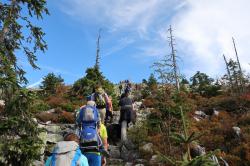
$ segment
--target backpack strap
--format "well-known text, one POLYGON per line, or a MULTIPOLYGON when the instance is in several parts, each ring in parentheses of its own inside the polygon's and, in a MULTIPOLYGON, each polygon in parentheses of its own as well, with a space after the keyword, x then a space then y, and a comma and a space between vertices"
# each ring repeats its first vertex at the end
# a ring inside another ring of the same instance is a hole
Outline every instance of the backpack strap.
POLYGON ((54 151, 52 153, 51 163, 50 166, 55 166, 56 164, 56 157, 55 148, 54 151))
POLYGON ((76 164, 78 160, 79 160, 82 154, 80 149, 78 147, 75 153, 74 157, 72 161, 71 166, 75 166, 78 164, 76 164))

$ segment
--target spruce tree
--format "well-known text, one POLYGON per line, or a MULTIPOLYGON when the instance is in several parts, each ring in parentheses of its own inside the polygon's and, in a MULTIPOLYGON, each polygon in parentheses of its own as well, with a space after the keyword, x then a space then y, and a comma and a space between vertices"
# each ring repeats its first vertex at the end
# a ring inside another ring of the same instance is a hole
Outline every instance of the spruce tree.
POLYGON ((36 124, 32 118, 30 111, 34 94, 22 87, 27 84, 27 80, 25 77, 25 72, 22 67, 18 62, 16 53, 17 51, 22 52, 26 55, 28 61, 33 68, 37 69, 38 67, 35 63, 37 59, 35 54, 40 50, 45 51, 47 47, 46 43, 43 39, 45 34, 41 28, 31 23, 34 18, 41 20, 43 13, 48 14, 48 11, 46 7, 46 0, 11 0, 0 2, 0 91, 2 91, 2 98, 5 102, 5 107, 1 116, 0 131, 0 165, 28 165, 35 159, 39 159, 41 142, 38 137, 39 131, 36 124))

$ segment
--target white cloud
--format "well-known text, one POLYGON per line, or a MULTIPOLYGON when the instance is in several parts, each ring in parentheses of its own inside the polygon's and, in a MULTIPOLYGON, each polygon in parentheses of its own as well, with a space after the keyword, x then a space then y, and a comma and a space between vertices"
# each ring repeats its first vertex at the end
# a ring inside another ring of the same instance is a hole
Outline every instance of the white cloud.
POLYGON ((177 53, 182 59, 181 66, 183 72, 189 76, 193 70, 193 74, 198 70, 205 72, 212 76, 217 76, 225 72, 225 66, 222 56, 223 52, 227 58, 235 58, 231 37, 235 37, 241 63, 244 70, 250 71, 250 56, 248 56, 250 41, 250 20, 248 17, 250 14, 250 1, 248 0, 163 0, 93 0, 89 1, 85 0, 63 0, 60 4, 62 10, 71 17, 85 24, 89 24, 108 30, 110 36, 114 36, 113 40, 119 41, 109 50, 104 52, 105 56, 110 55, 125 48, 133 43, 134 54, 140 56, 153 56, 160 57, 169 53, 170 51, 167 40, 167 30, 172 23, 178 51, 177 53), (121 39, 127 39, 122 42, 121 39))
POLYGON ((121 38, 118 43, 118 44, 110 48, 107 49, 109 50, 104 51, 103 56, 104 57, 108 56, 114 53, 123 49, 128 46, 128 45, 133 43, 134 41, 134 39, 126 37, 122 38, 121 38))
POLYGON ((77 78, 82 77, 80 75, 72 73, 68 71, 64 70, 49 66, 45 65, 40 65, 38 66, 42 69, 40 70, 46 70, 50 72, 52 72, 56 74, 60 74, 69 76, 77 78))
POLYGON ((37 85, 40 85, 42 83, 43 79, 41 77, 38 81, 27 86, 27 88, 34 88, 39 86, 37 85))
POLYGON ((143 34, 147 32, 149 26, 151 26, 155 19, 158 14, 160 8, 164 7, 169 6, 171 1, 161 0, 112 0, 93 0, 89 1, 85 0, 75 0, 67 1, 69 0, 64 0, 60 5, 62 10, 67 14, 74 17, 79 20, 85 23, 88 22, 93 23, 104 26, 109 28, 109 30, 113 32, 116 31, 127 29, 134 31, 138 31, 138 33, 143 34))
POLYGON ((183 59, 192 58, 188 60, 193 63, 189 65, 191 69, 210 73, 213 77, 219 73, 225 73, 225 67, 222 54, 225 54, 227 58, 232 58, 236 60, 231 37, 235 37, 241 63, 245 70, 250 71, 250 66, 246 64, 250 62, 250 56, 248 56, 250 40, 250 20, 247 18, 250 14, 250 1, 246 0, 188 0, 182 10, 173 17, 172 22, 175 28, 175 34, 179 43, 179 48, 188 55, 183 59))

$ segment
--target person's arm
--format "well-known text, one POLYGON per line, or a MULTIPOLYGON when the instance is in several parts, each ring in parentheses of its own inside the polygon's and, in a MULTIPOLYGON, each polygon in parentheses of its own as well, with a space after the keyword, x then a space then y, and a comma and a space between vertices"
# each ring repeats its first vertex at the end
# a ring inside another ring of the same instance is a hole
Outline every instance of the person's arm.
POLYGON ((108 107, 108 111, 110 109, 109 104, 109 98, 107 94, 107 93, 102 94, 104 95, 105 102, 107 107, 108 107))
POLYGON ((100 135, 104 146, 105 150, 108 150, 108 139, 107 130, 105 126, 103 125, 102 124, 101 131, 100 135))
POLYGON ((79 125, 81 124, 82 116, 82 108, 79 112, 79 113, 76 120, 78 126, 79 125))
POLYGON ((109 107, 110 105, 110 110, 112 113, 113 109, 112 101, 111 99, 109 105, 110 103, 109 107))

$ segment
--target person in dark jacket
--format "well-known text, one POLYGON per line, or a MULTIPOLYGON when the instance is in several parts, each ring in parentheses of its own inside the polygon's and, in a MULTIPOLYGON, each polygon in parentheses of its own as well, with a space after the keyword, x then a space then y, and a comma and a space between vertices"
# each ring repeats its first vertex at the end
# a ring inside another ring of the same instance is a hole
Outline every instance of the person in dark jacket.
POLYGON ((121 139, 122 141, 126 141, 127 137, 126 130, 127 132, 127 126, 129 122, 130 124, 131 118, 131 114, 133 110, 133 102, 131 98, 129 96, 129 91, 125 91, 125 92, 121 97, 120 102, 119 100, 120 112, 120 117, 119 122, 121 125, 121 139))

